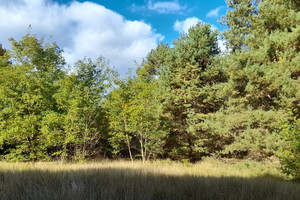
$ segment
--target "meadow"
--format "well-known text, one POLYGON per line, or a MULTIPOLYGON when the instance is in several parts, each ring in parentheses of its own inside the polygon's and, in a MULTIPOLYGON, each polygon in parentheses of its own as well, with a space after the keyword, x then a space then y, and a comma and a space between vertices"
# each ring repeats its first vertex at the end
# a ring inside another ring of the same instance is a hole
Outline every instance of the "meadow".
POLYGON ((300 196, 300 184, 292 180, 288 177, 280 172, 279 164, 268 162, 263 163, 252 161, 220 160, 209 159, 194 164, 175 162, 166 160, 162 161, 149 161, 144 164, 138 161, 133 162, 125 161, 111 161, 107 160, 95 162, 73 163, 49 162, 27 163, 14 163, 0 162, 0 199, 11 200, 34 200, 38 199, 45 200, 64 200, 121 199, 127 200, 132 199, 208 199, 250 199, 277 200, 292 199, 297 200, 300 196))

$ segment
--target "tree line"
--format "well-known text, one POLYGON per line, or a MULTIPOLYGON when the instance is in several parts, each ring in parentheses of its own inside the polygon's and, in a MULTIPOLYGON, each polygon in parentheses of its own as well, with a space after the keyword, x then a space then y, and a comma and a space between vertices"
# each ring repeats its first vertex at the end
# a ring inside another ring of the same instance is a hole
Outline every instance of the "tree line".
POLYGON ((228 10, 221 23, 227 27, 225 31, 220 33, 207 24, 199 23, 189 29, 188 33, 183 33, 172 45, 162 44, 152 50, 137 68, 135 75, 121 77, 109 67, 108 61, 103 56, 96 60, 84 59, 67 68, 60 48, 54 43, 46 43, 32 35, 26 35, 19 41, 10 38, 11 50, 0 49, 0 159, 12 161, 61 160, 110 157, 114 158, 123 157, 142 160, 168 158, 176 160, 187 159, 194 162, 207 156, 263 159, 273 156, 280 158, 285 172, 299 177, 300 161, 300 52, 300 5, 297 0, 227 0, 228 10), (221 53, 217 45, 220 38, 226 41, 227 51, 221 53))

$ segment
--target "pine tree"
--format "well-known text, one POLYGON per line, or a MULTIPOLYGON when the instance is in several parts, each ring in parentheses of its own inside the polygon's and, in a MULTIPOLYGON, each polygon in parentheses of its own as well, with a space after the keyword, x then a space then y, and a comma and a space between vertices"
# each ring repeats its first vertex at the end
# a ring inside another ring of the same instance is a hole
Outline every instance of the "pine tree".
MULTIPOLYGON (((215 116, 215 120, 225 124, 222 129, 231 137, 232 143, 226 147, 226 152, 233 154, 243 152, 256 158, 273 155, 278 149, 280 139, 277 130, 281 122, 289 118, 289 110, 293 110, 295 116, 299 116, 299 72, 300 68, 299 63, 299 12, 292 8, 283 0, 266 0, 261 2, 255 7, 257 10, 256 14, 248 17, 251 25, 247 31, 245 37, 240 40, 246 47, 238 52, 233 52, 225 61, 225 67, 229 80, 226 88, 232 88, 224 107, 219 114, 215 116)), ((239 13, 235 10, 231 12, 239 13)), ((233 30, 231 34, 236 34, 233 30)), ((215 131, 221 130, 217 128, 215 131)))
POLYGON ((225 30, 223 33, 224 38, 227 40, 227 48, 231 50, 233 52, 240 50, 245 47, 245 41, 252 27, 252 18, 256 15, 258 11, 257 7, 260 0, 227 0, 228 9, 225 17, 224 15, 222 19, 222 24, 227 26, 229 30, 225 30))
POLYGON ((171 156, 175 158, 186 157, 192 159, 198 159, 202 156, 208 154, 207 142, 210 136, 205 135, 200 127, 202 121, 201 116, 215 111, 218 107, 217 102, 210 102, 212 98, 208 88, 212 87, 215 83, 220 81, 220 70, 215 68, 210 64, 214 61, 214 56, 218 54, 217 41, 217 32, 212 31, 209 25, 199 23, 190 29, 188 34, 183 34, 178 40, 174 42, 174 48, 164 47, 165 51, 165 58, 159 69, 159 80, 161 91, 161 101, 163 104, 164 113, 161 119, 169 121, 170 135, 165 149, 169 151, 171 156))

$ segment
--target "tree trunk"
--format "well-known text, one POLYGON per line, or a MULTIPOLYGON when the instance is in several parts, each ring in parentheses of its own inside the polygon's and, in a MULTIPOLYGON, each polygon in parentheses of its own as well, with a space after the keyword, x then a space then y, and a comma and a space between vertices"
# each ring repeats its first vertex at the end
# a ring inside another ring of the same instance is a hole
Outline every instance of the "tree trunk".
MULTIPOLYGON (((133 162, 133 159, 131 150, 129 138, 127 133, 126 135, 126 142, 128 149, 131 161, 133 162)), ((125 130, 124 130, 126 134, 127 124, 127 120, 126 119, 122 120, 124 121, 125 130)))
POLYGON ((130 143, 129 138, 127 133, 126 135, 126 142, 128 149, 131 161, 133 162, 133 159, 131 151, 130 143))
POLYGON ((141 153, 143 165, 145 163, 145 159, 144 148, 143 141, 141 137, 140 141, 141 149, 141 153))

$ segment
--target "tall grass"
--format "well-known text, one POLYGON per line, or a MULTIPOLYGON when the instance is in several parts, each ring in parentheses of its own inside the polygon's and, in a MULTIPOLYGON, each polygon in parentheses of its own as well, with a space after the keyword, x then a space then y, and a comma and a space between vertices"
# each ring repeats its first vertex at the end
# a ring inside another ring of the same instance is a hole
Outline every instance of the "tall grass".
POLYGON ((176 162, 166 161, 161 161, 149 162, 143 165, 141 162, 115 161, 107 161, 83 163, 57 163, 53 162, 49 163, 0 163, 0 199, 7 200, 47 199, 71 200, 101 199, 107 200, 114 199, 165 199, 265 199, 277 199, 279 200, 290 199, 300 200, 300 184, 287 180, 278 168, 278 165, 270 163, 260 163, 251 161, 243 162, 225 163, 221 161, 211 159, 194 164, 184 164, 176 162))

